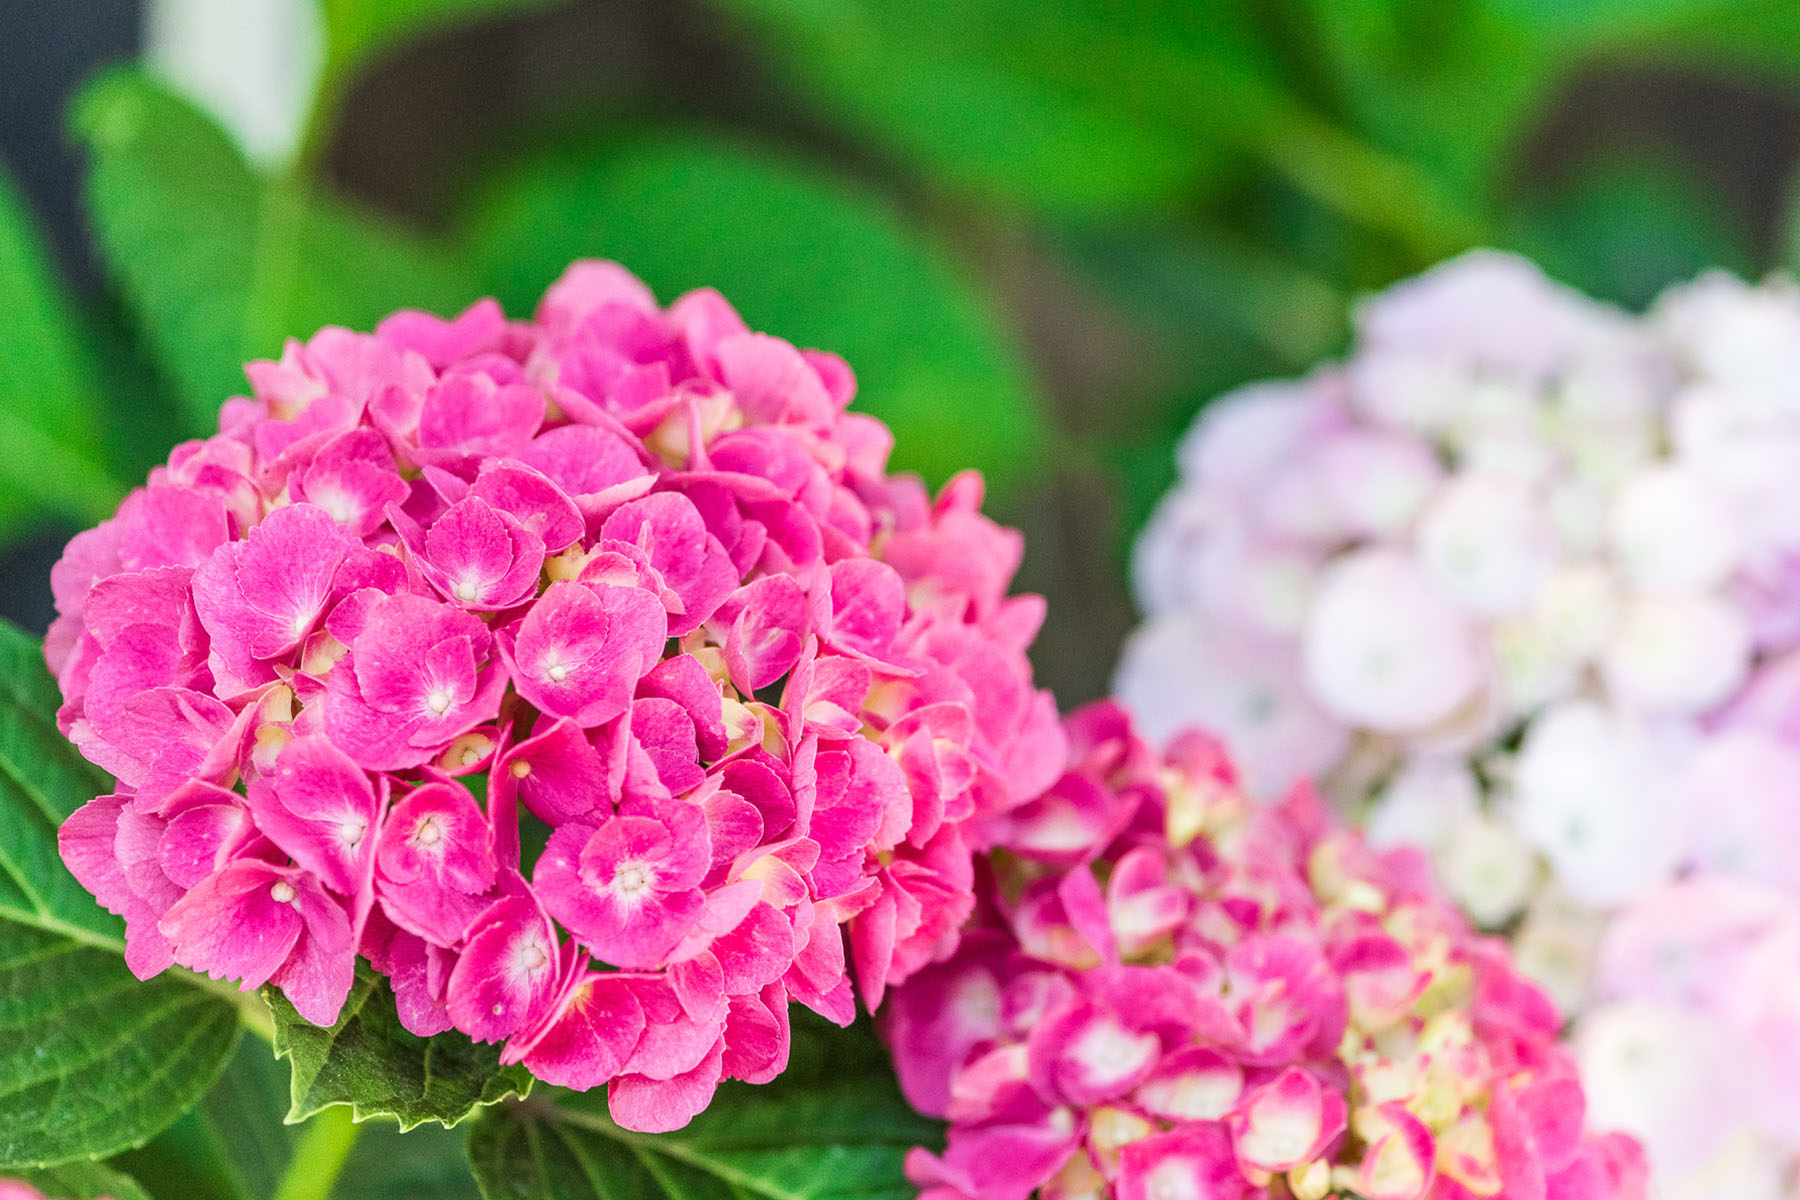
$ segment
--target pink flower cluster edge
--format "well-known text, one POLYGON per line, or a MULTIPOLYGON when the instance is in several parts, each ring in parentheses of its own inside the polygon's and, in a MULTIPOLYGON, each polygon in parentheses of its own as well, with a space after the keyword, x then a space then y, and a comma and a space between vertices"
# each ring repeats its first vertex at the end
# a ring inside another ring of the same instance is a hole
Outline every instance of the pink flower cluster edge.
POLYGON ((1647 1167, 1634 1139, 1587 1130, 1583 1091, 1550 997, 1518 973, 1503 941, 1474 935, 1413 850, 1376 852, 1334 820, 1305 785, 1277 806, 1250 804, 1218 742, 1198 733, 1179 734, 1163 757, 1137 736, 1125 710, 1110 702, 1079 711, 1066 722, 1073 755, 1067 772, 1046 793, 1003 818, 977 916, 954 958, 913 974, 882 1013, 904 1090, 918 1108, 951 1121, 946 1152, 913 1151, 907 1169, 927 1200, 1253 1200, 1318 1200, 1348 1194, 1367 1200, 1645 1200, 1647 1167))
POLYGON ((45 653, 64 695, 59 727, 118 783, 62 827, 61 854, 78 879, 127 924, 128 964, 142 978, 176 963, 252 989, 272 982, 309 1022, 334 1022, 361 954, 391 981, 403 1025, 424 1036, 455 1027, 559 1086, 607 1086, 615 1119, 636 1130, 674 1129, 704 1108, 722 1078, 767 1082, 785 1066, 790 998, 843 1025, 866 1003, 952 950, 973 904, 972 859, 1006 814, 1055 780, 1066 750, 1052 700, 1033 686, 1024 652, 1043 616, 1037 597, 1006 597, 1022 543, 980 513, 980 479, 958 476, 933 500, 918 479, 885 473, 892 435, 878 419, 847 412, 855 381, 842 360, 751 331, 719 294, 697 290, 665 309, 618 265, 582 261, 548 289, 532 322, 509 320, 491 299, 451 319, 400 311, 368 335, 330 327, 247 370, 253 394, 224 404, 217 436, 180 445, 109 521, 74 538, 52 575, 58 613, 45 653))

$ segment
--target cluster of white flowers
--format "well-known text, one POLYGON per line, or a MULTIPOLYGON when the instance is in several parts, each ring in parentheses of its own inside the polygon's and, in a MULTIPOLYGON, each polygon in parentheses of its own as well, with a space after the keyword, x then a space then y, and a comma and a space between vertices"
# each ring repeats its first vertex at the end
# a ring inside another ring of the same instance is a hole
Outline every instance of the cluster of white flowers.
POLYGON ((1452 893, 1479 924, 1514 935, 1521 958, 1581 1020, 1598 1120, 1645 1135, 1665 1198, 1799 1196, 1800 1102, 1748 1084, 1703 1102, 1690 1075, 1719 1076, 1710 1054, 1800 1080, 1800 987, 1768 964, 1800 940, 1800 289, 1712 275, 1669 292, 1641 319, 1582 297, 1512 256, 1477 252, 1393 288, 1361 309, 1352 356, 1298 381, 1253 385, 1208 407, 1179 449, 1181 479, 1139 542, 1134 574, 1146 621, 1127 646, 1116 687, 1158 736, 1197 721, 1226 739, 1256 792, 1275 797, 1298 777, 1317 777, 1381 839, 1428 845, 1452 893), (1677 981, 1604 964, 1694 959, 1677 981), (1679 932, 1641 915, 1697 906, 1679 932), (1704 1103, 1706 1123, 1681 1116, 1704 1103))

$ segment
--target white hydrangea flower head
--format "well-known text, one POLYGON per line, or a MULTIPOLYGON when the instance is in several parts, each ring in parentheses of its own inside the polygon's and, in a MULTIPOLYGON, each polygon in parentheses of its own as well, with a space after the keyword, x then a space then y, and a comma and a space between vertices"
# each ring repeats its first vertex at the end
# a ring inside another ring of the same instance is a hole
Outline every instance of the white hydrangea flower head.
POLYGON ((1421 846, 1472 921, 1510 936, 1518 960, 1574 1019, 1603 1002, 1586 1035, 1616 1121, 1643 1132, 1660 1169, 1659 1200, 1800 1199, 1800 288, 1783 278, 1752 284, 1718 273, 1672 289, 1642 316, 1590 301, 1516 256, 1476 251, 1361 303, 1350 353, 1297 381, 1245 387, 1206 410, 1180 449, 1180 481, 1138 546, 1134 577, 1149 623, 1128 645, 1116 684, 1165 733, 1190 720, 1210 725, 1249 768, 1251 791, 1271 799, 1306 774, 1366 824, 1373 843, 1421 846), (1722 1068, 1746 1083, 1714 1104, 1692 1081, 1722 1068), (1695 1029, 1728 1068, 1695 1064, 1695 1029))

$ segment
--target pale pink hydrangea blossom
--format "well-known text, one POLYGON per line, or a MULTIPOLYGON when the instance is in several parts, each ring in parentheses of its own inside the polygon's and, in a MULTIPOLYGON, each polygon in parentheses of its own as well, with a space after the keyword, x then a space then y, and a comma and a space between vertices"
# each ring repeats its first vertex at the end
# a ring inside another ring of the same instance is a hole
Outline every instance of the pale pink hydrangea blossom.
POLYGON ((844 1024, 854 1017, 853 982, 872 1009, 888 988, 950 953, 973 904, 970 861, 994 822, 1056 778, 1065 748, 1052 701, 1033 687, 1024 652, 1043 614, 1040 600, 1005 596, 1022 543, 980 513, 980 480, 963 475, 932 499, 916 479, 885 473, 891 435, 877 419, 845 411, 856 385, 842 360, 751 331, 716 292, 690 292, 665 310, 621 267, 583 261, 551 286, 533 321, 509 320, 488 300, 451 319, 397 312, 369 336, 331 327, 248 369, 253 395, 226 403, 216 437, 181 445, 109 521, 73 539, 52 577, 60 613, 45 648, 65 698, 60 727, 119 786, 74 814, 61 833, 64 860, 127 925, 129 965, 144 978, 175 963, 253 988, 272 982, 310 1022, 334 1021, 361 955, 392 981, 402 1023, 421 1035, 457 1028, 557 1085, 609 1088, 614 1116, 633 1129, 675 1128, 705 1106, 721 1078, 768 1081, 785 1065, 790 999, 844 1024))
MULTIPOLYGON (((1306 776, 1366 820, 1373 840, 1425 845, 1461 907, 1484 928, 1513 929, 1517 957, 1575 1015, 1590 1001, 1637 1006, 1594 1036, 1596 1070, 1624 1070, 1623 1048, 1650 1022, 1733 1030, 1708 1042, 1744 1075, 1780 1061, 1772 1030, 1800 1020, 1800 993, 1763 988, 1756 1022, 1731 1016, 1725 987, 1673 996, 1594 965, 1633 923, 1675 887, 1690 903, 1711 907, 1733 885, 1756 887, 1800 916, 1800 530, 1800 291, 1782 279, 1753 287, 1719 274, 1671 290, 1640 319, 1551 283, 1522 259, 1477 252, 1400 285, 1363 306, 1351 356, 1298 382, 1255 385, 1205 410, 1180 450, 1181 479, 1139 542, 1135 575, 1147 620, 1126 649, 1116 685, 1159 738, 1192 720, 1218 732, 1240 760, 1252 793, 1272 799, 1306 776)), ((1686 1121, 1682 1069, 1645 1069, 1641 1080, 1596 1089, 1599 1114, 1645 1136, 1663 1200, 1800 1196, 1800 1116, 1747 1086, 1706 1105, 1707 1121, 1686 1121)))
POLYGON ((1304 785, 1277 806, 1251 803, 1217 742, 1196 733, 1176 737, 1165 759, 1134 733, 1124 710, 1108 702, 1070 717, 1070 769, 1043 799, 1014 811, 983 883, 984 907, 955 958, 914 975, 884 1014, 904 1090, 917 1107, 951 1122, 944 1154, 914 1151, 907 1169, 929 1200, 1317 1200, 1350 1194, 1368 1200, 1643 1200, 1647 1184, 1641 1148, 1628 1136, 1592 1132, 1572 1052, 1557 1040, 1561 1022, 1552 1000, 1516 970, 1503 941, 1476 935, 1434 885, 1417 852, 1377 852, 1338 824, 1304 785), (1073 827, 1086 838, 1052 836, 1073 827))

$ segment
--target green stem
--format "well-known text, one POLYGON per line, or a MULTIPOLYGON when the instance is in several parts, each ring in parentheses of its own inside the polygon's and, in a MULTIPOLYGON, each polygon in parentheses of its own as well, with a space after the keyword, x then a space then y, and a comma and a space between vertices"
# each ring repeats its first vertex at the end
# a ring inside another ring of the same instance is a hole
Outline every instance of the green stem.
POLYGON ((352 1109, 340 1105, 324 1109, 308 1121, 294 1156, 280 1181, 274 1200, 328 1200, 361 1129, 352 1119, 352 1109))

